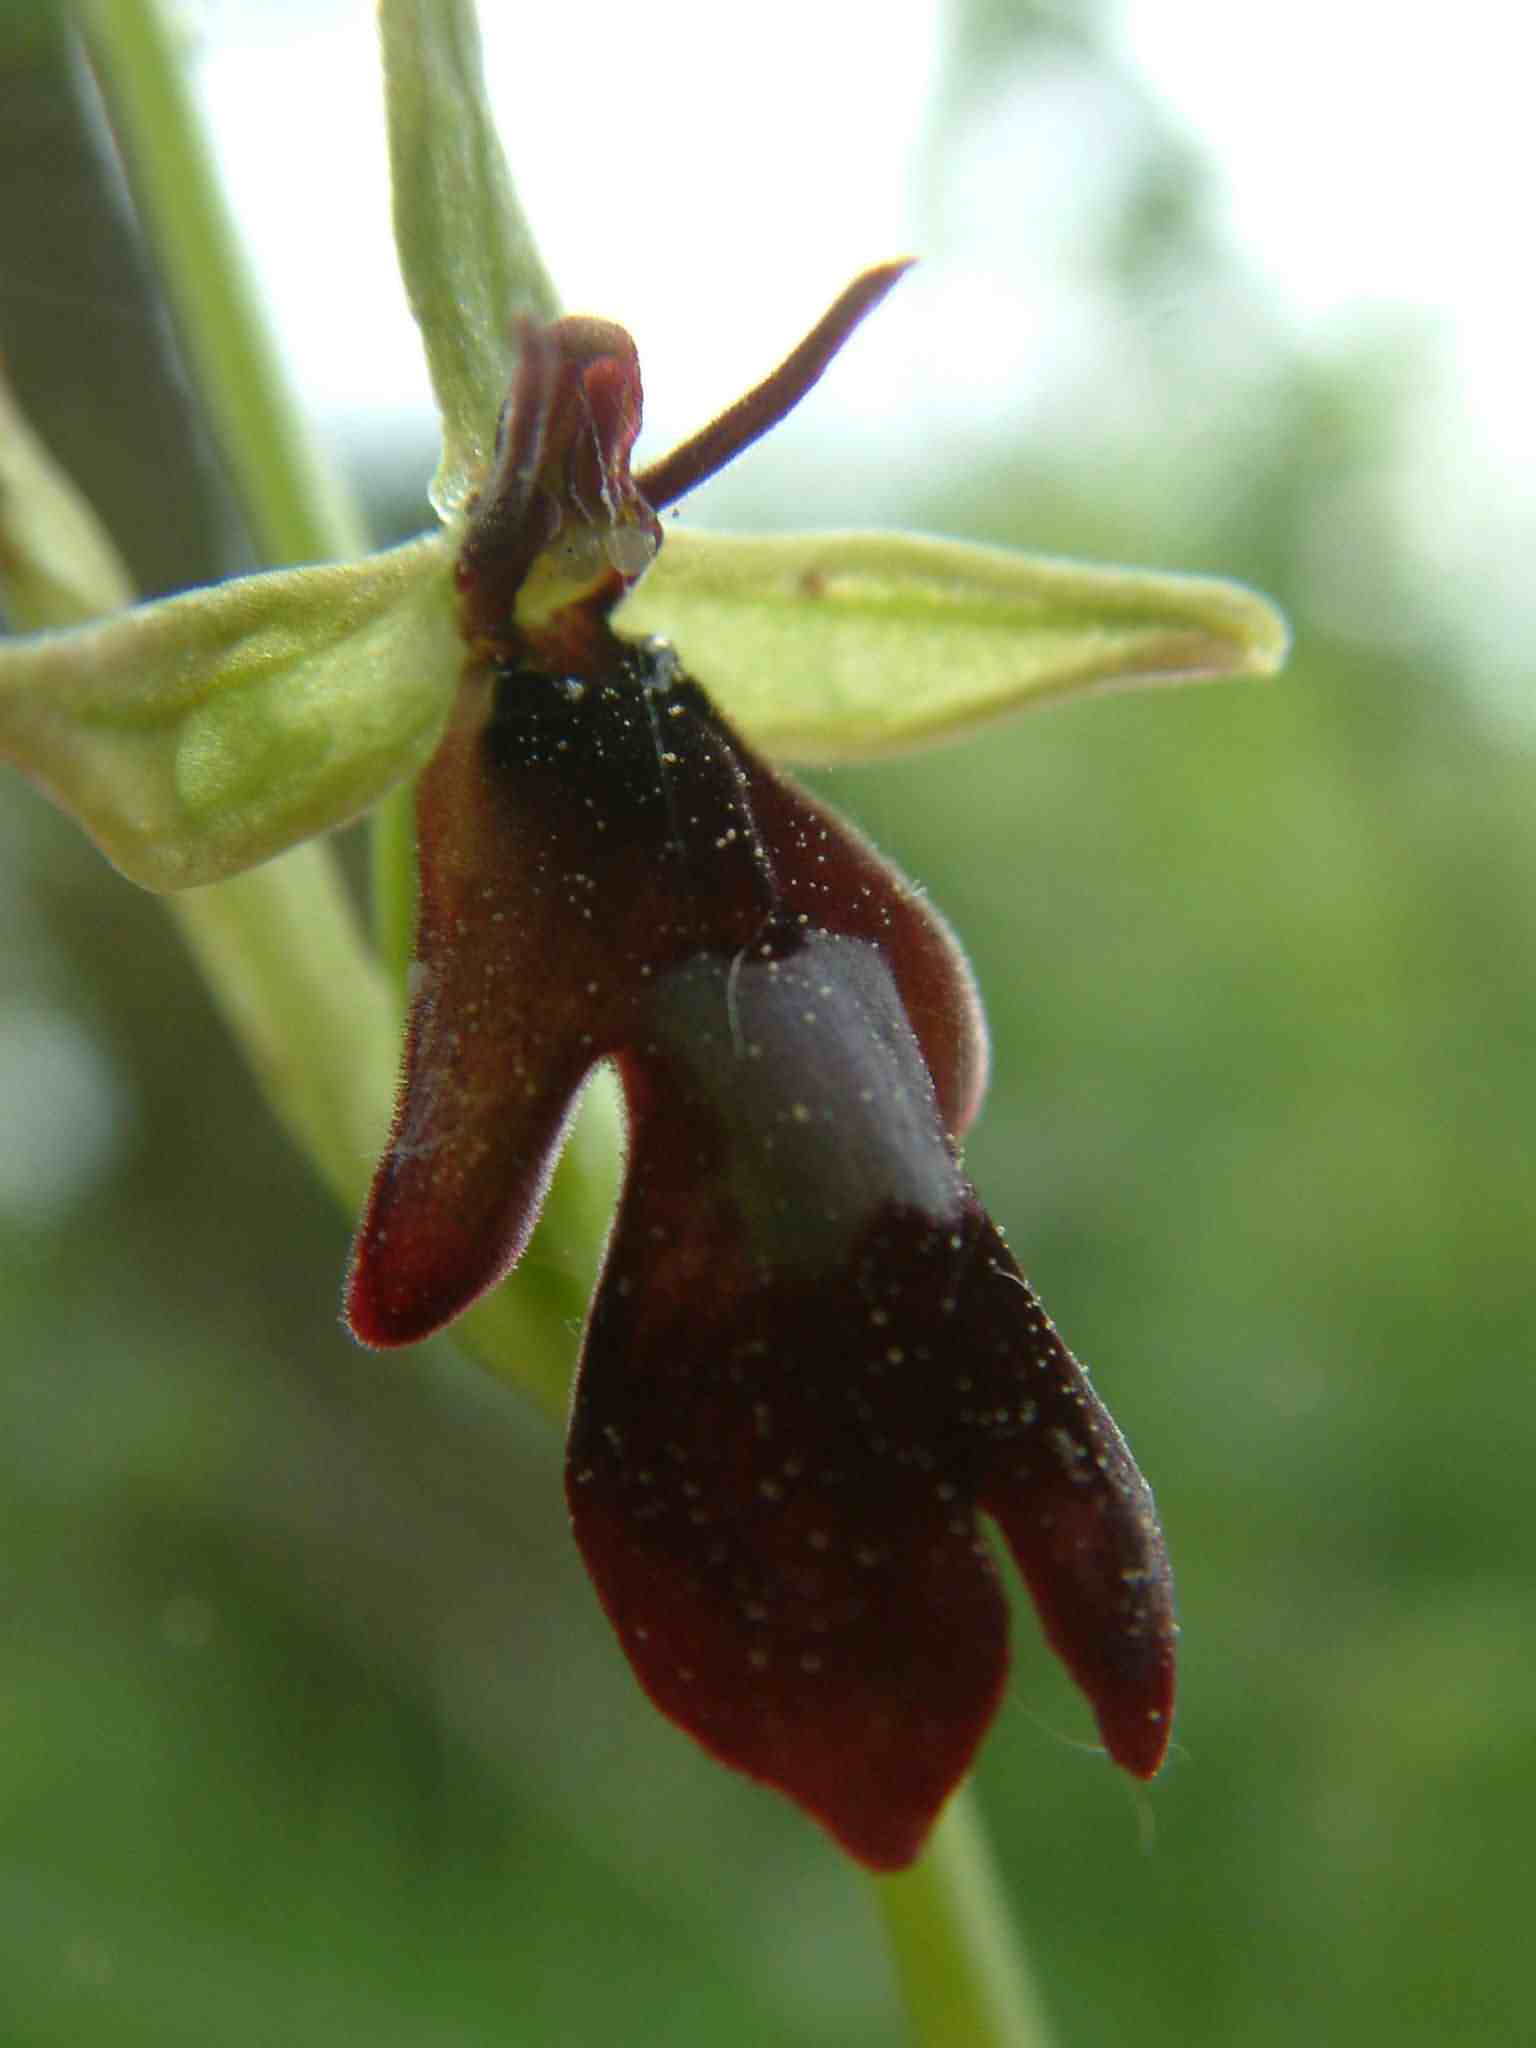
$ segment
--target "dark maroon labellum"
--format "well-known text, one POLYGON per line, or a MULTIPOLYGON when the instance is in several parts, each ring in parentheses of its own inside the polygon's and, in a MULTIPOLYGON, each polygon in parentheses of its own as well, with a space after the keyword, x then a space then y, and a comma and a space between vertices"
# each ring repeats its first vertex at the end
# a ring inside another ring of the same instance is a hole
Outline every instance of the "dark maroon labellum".
POLYGON ((405 1344, 437 1330, 504 1275, 526 1244, 576 1095, 597 1061, 617 1065, 631 1127, 624 1193, 586 1335, 569 1442, 568 1499, 587 1566, 638 1677, 658 1705, 723 1760, 789 1793, 871 1867, 895 1868, 913 1858, 995 1711, 1007 1669, 1005 1602, 976 1515, 991 1515, 1025 1577, 1049 1640, 1093 1704, 1109 1753, 1138 1776, 1158 1769, 1170 1734, 1174 1631, 1169 1573, 1150 1496, 1121 1438, 960 1172, 956 1147, 982 1092, 986 1045, 969 971, 940 919, 861 838, 753 756, 663 644, 621 640, 607 616, 659 539, 655 512, 772 424, 900 273, 897 265, 859 280, 777 375, 675 455, 634 481, 628 459, 640 417, 639 367, 623 330, 584 320, 529 331, 488 488, 471 521, 459 567, 468 658, 454 719, 420 786, 421 903, 416 977, 399 1114, 358 1239, 347 1307, 364 1343, 405 1344))

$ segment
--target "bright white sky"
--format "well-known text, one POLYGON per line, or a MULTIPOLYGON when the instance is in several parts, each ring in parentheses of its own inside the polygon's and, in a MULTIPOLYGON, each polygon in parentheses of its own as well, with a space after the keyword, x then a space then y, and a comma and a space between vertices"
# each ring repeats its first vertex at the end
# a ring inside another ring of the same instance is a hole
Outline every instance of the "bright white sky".
MULTIPOLYGON (((1044 123, 999 114, 948 170, 942 222, 931 221, 916 173, 927 96, 942 54, 943 0, 785 0, 747 15, 711 0, 596 0, 556 7, 481 0, 488 73, 512 167, 566 304, 619 319, 637 335, 647 378, 647 449, 658 452, 734 397, 776 360, 852 273, 876 257, 941 246, 857 342, 857 375, 834 372, 818 398, 804 449, 843 435, 862 490, 844 503, 819 471, 813 524, 880 517, 860 444, 889 446, 893 419, 911 434, 980 431, 1001 390, 1014 420, 1049 391, 1051 366, 1079 345, 1070 284, 1071 203, 1090 205, 1096 175, 1093 108, 1068 105, 1044 123), (955 379, 956 333, 987 336, 955 379)), ((1416 311, 1444 330, 1454 373, 1419 453, 1434 475, 1421 542, 1427 566, 1443 568, 1487 547, 1517 645, 1530 646, 1536 400, 1530 270, 1536 17, 1507 0, 1464 0, 1452 13, 1402 0, 1294 0, 1277 12, 1212 0, 1120 0, 1122 48, 1216 162, 1231 233, 1272 298, 1323 343, 1391 310, 1416 311)), ((429 434, 429 395, 390 249, 371 8, 362 0, 191 0, 204 82, 229 179, 309 401, 350 435, 405 410, 429 434)))

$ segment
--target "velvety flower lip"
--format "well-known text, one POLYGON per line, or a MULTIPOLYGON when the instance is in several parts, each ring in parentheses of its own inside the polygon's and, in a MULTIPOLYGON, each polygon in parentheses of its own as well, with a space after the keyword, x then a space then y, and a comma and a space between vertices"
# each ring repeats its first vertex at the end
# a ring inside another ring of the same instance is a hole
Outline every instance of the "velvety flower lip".
POLYGON ((1168 1567, 1150 1497, 1120 1437, 961 1174, 957 1147, 984 1087, 986 1048, 977 995, 956 942, 914 889, 843 823, 756 758, 664 643, 619 638, 607 616, 634 576, 657 508, 772 424, 898 272, 894 266, 858 283, 777 376, 664 465, 630 478, 640 376, 628 336, 590 321, 530 329, 490 478, 470 516, 457 570, 466 660, 453 716, 418 791, 421 891, 414 989, 397 1121, 359 1235, 347 1297, 353 1330, 367 1344, 409 1343, 443 1325, 504 1274, 526 1243, 577 1095, 598 1061, 617 1066, 630 1122, 624 1191, 586 1333, 570 1434, 567 1493, 583 1557, 639 1680, 661 1708, 722 1759, 791 1795, 871 1867, 894 1869, 912 1858, 994 1714, 1007 1668, 1005 1601, 976 1517, 990 1515, 1024 1575, 1050 1642, 1089 1698, 1111 1755, 1139 1776, 1156 1771, 1169 1738, 1175 1634, 1168 1567))
POLYGON ((1110 1753, 1140 1776, 1156 1770, 1167 1740, 1173 1676, 1170 1580, 1150 1497, 1114 1427, 957 1169, 918 1044, 879 948, 822 928, 783 956, 742 965, 707 956, 671 974, 648 1009, 645 1042, 619 1059, 632 1121, 627 1187, 587 1336, 570 1441, 569 1490, 576 1531, 594 1581, 646 1691, 720 1757, 794 1795, 856 1855, 879 1869, 905 1864, 968 1764, 999 1700, 1007 1666, 1005 1606, 975 1511, 991 1514, 1028 1583, 1050 1641, 1094 1704, 1110 1753))

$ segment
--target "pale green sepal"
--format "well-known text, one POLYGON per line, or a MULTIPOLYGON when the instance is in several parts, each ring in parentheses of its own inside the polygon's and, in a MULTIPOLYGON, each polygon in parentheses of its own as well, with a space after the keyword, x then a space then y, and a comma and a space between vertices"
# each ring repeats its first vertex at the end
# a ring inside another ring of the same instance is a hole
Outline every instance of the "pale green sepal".
POLYGON ((659 561, 616 616, 623 631, 664 635, 746 738, 777 759, 828 763, 872 756, 967 731, 1026 705, 1088 689, 1274 673, 1284 660, 1289 638, 1281 616, 1255 592, 1227 581, 1108 568, 917 536, 835 533, 757 539, 669 530, 659 561))
POLYGON ((57 627, 124 608, 133 601, 129 577, 97 517, 23 419, 4 378, 0 376, 0 607, 13 629, 27 632, 57 627))
POLYGON ((0 750, 77 818, 124 875, 150 889, 169 891, 222 880, 356 816, 428 759, 451 700, 465 651, 457 632, 449 545, 433 535, 355 564, 274 572, 180 595, 96 624, 0 645, 0 750))
POLYGON ((445 521, 456 515, 490 463, 497 417, 508 386, 518 314, 554 319, 558 302, 516 198, 485 94, 478 29, 471 0, 382 0, 380 14, 396 243, 410 304, 422 333, 443 426, 443 454, 430 496, 445 521))

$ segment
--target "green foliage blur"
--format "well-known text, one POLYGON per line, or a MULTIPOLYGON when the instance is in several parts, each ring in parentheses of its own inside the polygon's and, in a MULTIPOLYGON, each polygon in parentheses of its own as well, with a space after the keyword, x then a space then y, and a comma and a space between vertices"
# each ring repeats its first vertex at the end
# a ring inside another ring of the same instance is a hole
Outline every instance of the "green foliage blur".
MULTIPOLYGON (((840 778, 839 797, 949 913, 988 993, 997 1063, 970 1168, 1067 1336, 1090 1364, 1159 1494, 1182 1590, 1184 1696, 1172 1763, 1145 1796, 1092 1755, 1086 1719, 1020 1611, 1014 1689, 979 1771, 981 1797, 1062 2046, 1513 2043, 1536 2035, 1526 1936, 1536 1795, 1536 1410, 1531 1273, 1536 1230, 1536 825, 1531 744, 1480 704, 1451 592, 1424 590, 1383 493, 1416 374, 1412 335, 1318 360, 1287 342, 1208 223, 1205 175, 1128 78, 1110 81, 1086 11, 959 7, 931 134, 932 170, 1004 71, 1026 98, 1068 78, 1113 83, 1128 169, 1081 270, 1137 353, 1136 398, 1043 443, 999 421, 984 464, 933 462, 902 523, 980 539, 1245 576, 1289 608, 1299 651, 1281 682, 1123 697, 1036 714, 984 742, 840 778)), ((267 1122, 155 903, 126 887, 31 793, 8 782, 0 809, 0 1518, 0 2041, 22 2048, 667 2043, 769 2048, 892 2048, 900 2022, 864 1893, 811 1827, 706 1762, 643 1704, 574 1561, 551 1434, 444 1345, 386 1360, 359 1354, 333 1314, 349 1229, 267 1122)), ((229 568, 241 541, 81 113, 77 82, 49 38, 0 41, 0 346, 35 421, 106 513, 149 589, 229 568)))

